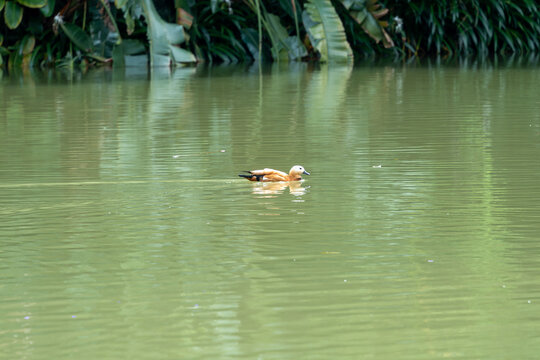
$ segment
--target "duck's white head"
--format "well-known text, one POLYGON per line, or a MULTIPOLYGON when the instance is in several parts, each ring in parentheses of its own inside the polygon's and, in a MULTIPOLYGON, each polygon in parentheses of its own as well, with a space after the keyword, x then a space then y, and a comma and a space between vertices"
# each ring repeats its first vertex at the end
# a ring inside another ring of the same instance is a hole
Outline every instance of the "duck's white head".
POLYGON ((310 173, 305 170, 301 165, 296 165, 292 167, 289 173, 291 175, 302 175, 302 174, 306 175, 310 175, 310 173))

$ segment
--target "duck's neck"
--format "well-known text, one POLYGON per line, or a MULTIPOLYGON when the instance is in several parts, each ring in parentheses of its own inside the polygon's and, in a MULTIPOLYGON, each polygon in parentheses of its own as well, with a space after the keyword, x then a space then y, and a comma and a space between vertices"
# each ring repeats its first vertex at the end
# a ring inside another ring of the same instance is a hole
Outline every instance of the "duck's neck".
POLYGON ((289 179, 292 181, 298 181, 302 179, 300 174, 295 173, 291 172, 290 174, 289 172, 289 179))

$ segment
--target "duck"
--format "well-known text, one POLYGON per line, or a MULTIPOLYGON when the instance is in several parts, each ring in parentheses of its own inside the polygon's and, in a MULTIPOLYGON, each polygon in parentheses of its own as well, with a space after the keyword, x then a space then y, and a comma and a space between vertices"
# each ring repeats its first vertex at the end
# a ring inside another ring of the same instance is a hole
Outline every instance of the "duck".
POLYGON ((287 173, 269 168, 258 170, 244 171, 248 174, 239 174, 238 176, 246 179, 250 181, 267 182, 279 182, 298 181, 302 180, 301 175, 310 175, 310 173, 305 170, 303 166, 299 165, 294 165, 290 170, 288 174, 287 173))

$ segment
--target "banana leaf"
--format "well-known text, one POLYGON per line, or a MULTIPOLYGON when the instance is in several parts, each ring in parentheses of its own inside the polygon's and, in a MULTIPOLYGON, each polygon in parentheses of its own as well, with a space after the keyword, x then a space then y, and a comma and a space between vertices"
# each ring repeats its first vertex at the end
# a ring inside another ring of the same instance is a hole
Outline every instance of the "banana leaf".
POLYGON ((172 64, 181 63, 196 62, 195 56, 187 50, 179 48, 178 45, 183 43, 185 39, 183 26, 165 22, 157 12, 152 0, 142 0, 143 13, 146 19, 147 25, 147 34, 150 45, 150 64, 152 67, 159 66, 169 66, 172 64))
POLYGON ((302 15, 303 22, 313 47, 318 50, 321 62, 345 62, 353 58, 353 54, 351 48, 347 40, 342 22, 337 14, 335 9, 329 0, 309 0, 305 4, 305 10, 302 15))
POLYGON ((146 54, 146 50, 143 44, 138 40, 128 39, 124 39, 121 44, 115 45, 112 53, 113 65, 114 68, 130 67, 131 66, 146 67, 148 64, 148 59, 146 54))
POLYGON ((285 28, 281 25, 280 18, 273 14, 267 13, 266 16, 268 23, 267 31, 272 31, 273 35, 272 38, 278 40, 274 46, 273 53, 278 55, 279 59, 285 59, 298 60, 307 55, 307 51, 305 47, 297 36, 290 36, 285 28))
POLYGON ((169 49, 171 56, 171 58, 177 63, 186 63, 195 62, 196 60, 193 54, 189 51, 178 46, 171 44, 169 45, 169 49))

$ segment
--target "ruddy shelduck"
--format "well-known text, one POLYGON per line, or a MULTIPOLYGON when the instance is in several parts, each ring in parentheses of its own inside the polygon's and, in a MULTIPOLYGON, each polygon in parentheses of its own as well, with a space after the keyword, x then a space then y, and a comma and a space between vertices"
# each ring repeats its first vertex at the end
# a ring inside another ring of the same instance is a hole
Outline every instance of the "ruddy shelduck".
POLYGON ((238 176, 245 178, 251 181, 268 182, 279 182, 298 181, 302 180, 301 174, 310 175, 303 167, 299 165, 294 165, 290 170, 288 174, 284 172, 277 170, 267 168, 260 170, 244 171, 249 174, 239 174, 238 176))

